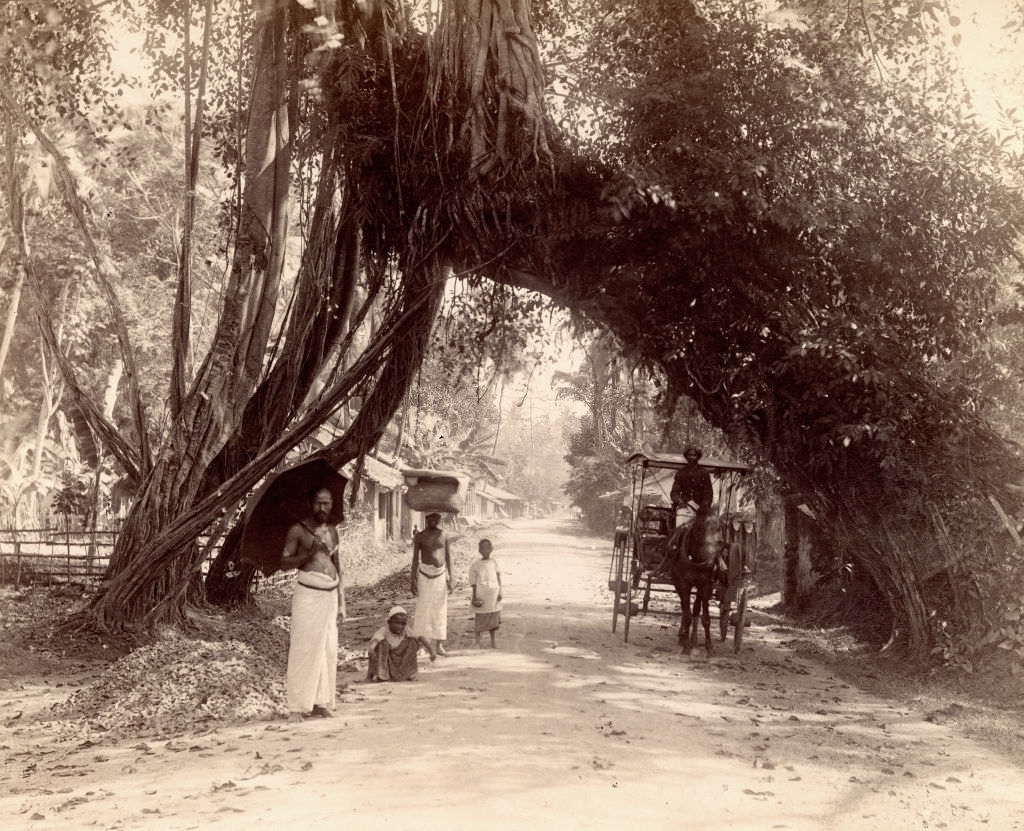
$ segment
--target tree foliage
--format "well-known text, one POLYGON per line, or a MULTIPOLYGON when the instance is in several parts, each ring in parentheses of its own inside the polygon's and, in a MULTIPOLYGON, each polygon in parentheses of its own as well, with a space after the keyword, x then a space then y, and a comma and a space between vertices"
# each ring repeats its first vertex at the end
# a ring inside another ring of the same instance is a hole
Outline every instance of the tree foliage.
POLYGON ((928 546, 913 544, 936 534, 930 508, 955 513, 956 498, 996 490, 1017 466, 1015 455, 978 416, 978 391, 961 363, 987 339, 986 312, 996 291, 995 268, 1012 255, 1020 224, 1020 199, 995 141, 963 116, 969 97, 943 65, 920 90, 908 80, 922 75, 877 76, 879 62, 928 59, 918 47, 931 34, 891 3, 870 21, 874 46, 867 44, 862 22, 831 13, 827 3, 794 26, 771 28, 752 4, 706 3, 705 17, 676 17, 676 28, 661 29, 668 10, 655 2, 595 9, 595 36, 572 58, 587 141, 620 170, 600 190, 613 203, 612 222, 593 222, 560 242, 561 273, 551 279, 562 297, 619 333, 628 352, 662 364, 672 388, 692 397, 708 420, 759 448, 793 490, 815 504, 827 532, 872 574, 919 646, 927 641, 928 600, 918 576, 931 571, 928 546), (879 27, 894 14, 904 23, 897 33, 879 27), (880 39, 893 48, 879 53, 880 39))
POLYGON ((607 335, 599 335, 590 342, 583 365, 576 373, 559 373, 555 376, 558 398, 583 405, 583 413, 568 436, 568 451, 565 458, 570 467, 570 474, 564 486, 565 492, 581 511, 584 520, 594 531, 605 532, 614 524, 616 509, 623 499, 611 495, 627 489, 629 474, 624 462, 635 452, 649 450, 660 441, 661 431, 655 407, 656 391, 645 375, 633 371, 617 358, 614 340, 607 335))
MULTIPOLYGON (((234 66, 211 61, 210 90, 223 90, 200 132, 232 166, 236 189, 226 215, 228 269, 216 326, 180 393, 150 467, 143 448, 121 450, 126 464, 137 458, 142 489, 113 566, 114 580, 92 609, 98 626, 117 626, 179 614, 198 561, 189 539, 232 507, 304 437, 356 394, 363 404, 326 456, 339 464, 372 447, 410 390, 448 274, 544 293, 591 325, 613 333, 626 359, 664 379, 663 400, 670 405, 685 395, 708 422, 755 449, 818 514, 825 530, 872 575, 917 648, 926 643, 935 597, 920 540, 977 533, 986 497, 1019 468, 1014 452, 982 416, 990 407, 969 368, 989 342, 988 315, 998 297, 997 268, 1013 255, 1022 217, 1019 192, 997 143, 966 116, 971 101, 939 43, 942 4, 884 0, 862 16, 824 0, 804 5, 800 15, 765 17, 760 2, 711 0, 702 7, 666 0, 528 5, 497 0, 445 0, 433 18, 415 3, 257 4, 252 18, 212 16, 215 47, 246 58, 234 66), (296 202, 305 240, 294 283, 284 266, 296 202), (541 51, 555 69, 548 91, 563 94, 555 107, 543 95, 541 51), (373 338, 356 346, 358 323, 374 320, 373 338)), ((487 288, 488 316, 468 308, 465 320, 486 335, 460 339, 467 350, 485 350, 507 314, 529 309, 524 296, 487 288)), ((170 56, 163 76, 197 94, 204 52, 197 42, 188 61, 170 56)), ((184 25, 184 6, 157 3, 147 26, 173 31, 184 25)), ((593 444, 608 447, 607 424, 592 420, 593 444)), ((174 326, 171 334, 180 352, 188 329, 174 326)), ((111 445, 117 440, 96 417, 95 427, 111 445)), ((977 565, 963 552, 955 560, 968 572, 977 565)), ((190 293, 178 269, 178 299, 190 293)))

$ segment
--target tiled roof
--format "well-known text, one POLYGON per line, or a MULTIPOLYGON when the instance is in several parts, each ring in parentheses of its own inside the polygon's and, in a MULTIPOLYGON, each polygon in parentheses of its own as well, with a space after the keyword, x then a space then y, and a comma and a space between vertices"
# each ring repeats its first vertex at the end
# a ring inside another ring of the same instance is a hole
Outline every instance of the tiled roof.
MULTIPOLYGON (((363 476, 375 482, 379 485, 388 490, 396 489, 404 483, 404 477, 400 471, 370 456, 365 456, 363 462, 363 476)), ((343 472, 350 476, 355 472, 356 462, 350 462, 343 468, 343 472)))
POLYGON ((494 501, 506 502, 511 501, 523 501, 522 497, 516 495, 495 486, 489 484, 485 484, 475 490, 477 493, 494 501))

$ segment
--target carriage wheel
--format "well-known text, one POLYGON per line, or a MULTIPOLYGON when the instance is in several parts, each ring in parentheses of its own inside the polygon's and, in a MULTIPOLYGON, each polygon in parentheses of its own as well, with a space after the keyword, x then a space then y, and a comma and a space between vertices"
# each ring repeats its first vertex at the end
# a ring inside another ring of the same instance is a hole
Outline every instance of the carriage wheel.
POLYGON ((733 643, 734 653, 739 653, 741 646, 746 623, 745 618, 747 599, 746 589, 742 589, 737 600, 736 621, 733 643))
POLYGON ((619 615, 619 605, 623 592, 623 585, 625 554, 626 547, 625 543, 617 543, 613 551, 614 597, 612 627, 612 632, 616 632, 618 613, 619 615))
POLYGON ((623 613, 625 617, 624 626, 624 642, 628 642, 632 603, 632 592, 628 592, 625 596, 625 608, 623 613))
POLYGON ((621 582, 616 581, 614 590, 613 614, 611 631, 614 633, 617 627, 617 620, 619 612, 619 606, 621 594, 621 582))

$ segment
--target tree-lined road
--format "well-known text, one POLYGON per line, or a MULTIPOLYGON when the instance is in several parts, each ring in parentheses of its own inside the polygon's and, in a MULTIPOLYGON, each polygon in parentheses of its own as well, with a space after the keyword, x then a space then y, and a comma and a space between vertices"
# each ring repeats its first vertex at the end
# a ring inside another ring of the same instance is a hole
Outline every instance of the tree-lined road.
MULTIPOLYGON (((506 607, 497 650, 473 650, 469 602, 457 593, 450 609, 452 656, 424 666, 417 683, 370 685, 357 682, 365 666, 346 666, 347 688, 335 719, 247 724, 167 741, 122 741, 111 747, 60 746, 36 734, 8 740, 0 809, 8 829, 48 827, 139 829, 241 828, 452 829, 678 829, 826 829, 1024 829, 1024 772, 904 705, 865 694, 830 675, 825 667, 801 656, 798 631, 754 622, 738 658, 722 643, 709 662, 699 650, 686 659, 674 644, 677 619, 658 614, 632 620, 629 644, 611 630, 607 545, 568 522, 522 521, 492 537, 504 577, 506 607)), ((345 633, 363 632, 380 615, 379 602, 371 610, 355 604, 345 633)))

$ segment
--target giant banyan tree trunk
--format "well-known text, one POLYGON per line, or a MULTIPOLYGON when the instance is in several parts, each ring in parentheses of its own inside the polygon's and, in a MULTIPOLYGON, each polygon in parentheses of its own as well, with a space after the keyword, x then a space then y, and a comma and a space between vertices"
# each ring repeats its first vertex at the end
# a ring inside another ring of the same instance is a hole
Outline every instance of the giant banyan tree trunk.
POLYGON ((106 576, 107 581, 89 609, 96 628, 133 628, 145 621, 178 621, 183 613, 186 590, 197 566, 186 550, 157 569, 147 562, 168 526, 192 506, 210 464, 234 431, 260 374, 275 307, 285 254, 289 167, 291 158, 289 65, 285 51, 288 14, 280 8, 262 22, 255 43, 255 79, 246 140, 246 179, 237 240, 223 307, 211 350, 188 394, 153 467, 146 476, 116 544, 106 576))
MULTIPOLYGON (((327 359, 339 351, 348 330, 349 318, 359 276, 360 257, 358 228, 340 192, 340 175, 333 164, 322 169, 320 193, 313 212, 312 233, 298 276, 298 292, 278 359, 250 399, 238 429, 208 469, 203 491, 210 492, 231 477, 277 439, 299 410, 327 359)), ((240 560, 240 533, 228 533, 207 576, 207 600, 219 605, 233 606, 250 600, 249 587, 254 572, 240 560)))
MULTIPOLYGON (((322 317, 324 307, 347 307, 355 280, 357 239, 343 239, 352 226, 337 216, 335 189, 323 186, 311 245, 306 252, 297 308, 309 310, 309 318, 295 312, 284 356, 266 378, 263 374, 285 251, 296 65, 287 49, 290 6, 262 3, 258 8, 253 81, 245 147, 245 184, 229 279, 214 342, 150 471, 146 475, 113 554, 105 586, 88 610, 97 628, 127 628, 180 619, 198 564, 194 539, 283 458, 282 429, 297 442, 317 425, 298 412, 327 354, 340 346, 345 316, 322 317), (254 424, 246 421, 272 399, 275 412, 254 424)), ((444 22, 431 41, 432 77, 466 108, 445 122, 465 125, 454 145, 447 148, 459 168, 456 210, 450 210, 434 191, 416 192, 426 180, 400 163, 421 164, 396 149, 403 138, 395 133, 394 183, 415 182, 398 212, 387 193, 360 205, 359 223, 373 227, 398 218, 382 237, 388 249, 370 252, 378 263, 398 262, 406 299, 416 296, 375 350, 391 353, 383 365, 359 365, 342 373, 344 384, 329 391, 333 400, 360 379, 375 383, 354 423, 329 454, 336 465, 372 448, 403 397, 425 350, 448 259, 445 252, 474 236, 438 226, 438 219, 491 210, 472 193, 474 182, 495 175, 531 178, 549 162, 541 67, 525 1, 519 0, 458 0, 443 4, 444 22), (430 204, 430 222, 419 206, 430 204)), ((399 15, 374 13, 378 31, 369 47, 391 79, 396 66, 393 48, 406 33, 394 25, 399 15)), ((327 146, 322 167, 358 183, 361 159, 353 160, 327 146)), ((319 404, 314 408, 322 420, 330 413, 319 404)), ((409 49, 424 47, 410 34, 409 49)))
MULTIPOLYGON (((140 603, 146 601, 133 618, 93 620, 95 625, 107 628, 128 628, 146 626, 159 621, 177 621, 183 613, 186 593, 199 568, 202 552, 194 543, 196 535, 225 511, 237 506, 258 482, 284 460, 288 452, 307 436, 347 399, 369 382, 378 384, 383 394, 393 395, 388 386, 379 384, 380 367, 405 364, 406 344, 420 342, 422 327, 429 328, 432 315, 443 288, 443 281, 425 285, 412 281, 403 285, 396 303, 389 311, 377 335, 354 362, 341 373, 337 381, 309 410, 298 416, 278 439, 213 492, 198 500, 166 524, 161 533, 153 538, 135 567, 122 573, 116 582, 117 594, 112 596, 109 588, 98 600, 126 597, 140 603)), ((350 429, 351 450, 336 448, 330 460, 338 467, 354 456, 361 440, 382 431, 387 419, 374 426, 372 417, 383 418, 385 408, 370 408, 358 431, 350 429)))
POLYGON ((460 140, 468 144, 471 173, 482 179, 503 167, 522 164, 528 170, 540 162, 550 163, 551 155, 547 140, 543 68, 530 20, 529 5, 525 0, 462 0, 443 4, 443 20, 436 43, 436 61, 452 76, 452 88, 466 94, 468 109, 462 121, 460 140))

